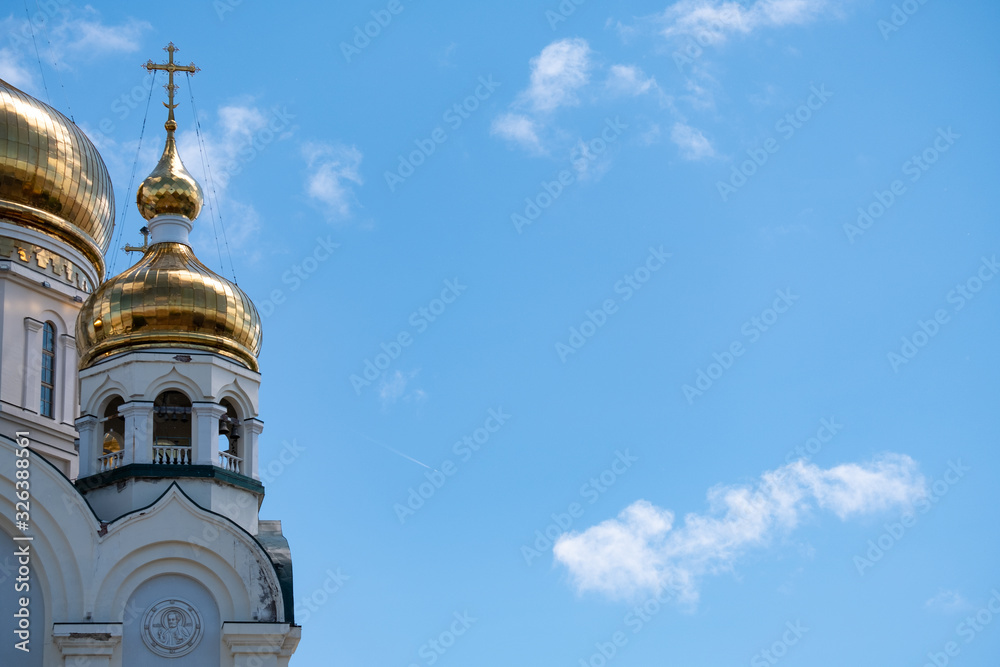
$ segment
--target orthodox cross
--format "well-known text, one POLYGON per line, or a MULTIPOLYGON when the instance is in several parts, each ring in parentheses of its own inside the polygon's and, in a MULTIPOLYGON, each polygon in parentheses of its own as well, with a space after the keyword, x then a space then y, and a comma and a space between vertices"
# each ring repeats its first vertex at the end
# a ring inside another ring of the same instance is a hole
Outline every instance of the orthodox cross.
MULTIPOLYGON (((143 65, 148 71, 161 70, 168 72, 168 83, 164 86, 167 91, 169 102, 163 104, 168 108, 168 119, 167 124, 176 127, 176 123, 174 119, 174 110, 177 106, 174 102, 174 93, 177 87, 174 83, 174 72, 185 72, 193 74, 201 70, 192 63, 188 65, 179 65, 174 63, 174 53, 178 50, 171 41, 164 50, 168 52, 169 59, 167 63, 154 63, 151 59, 143 65)), ((174 129, 173 127, 167 127, 168 131, 174 129)))
POLYGON ((143 236, 144 240, 142 246, 134 246, 127 244, 121 249, 127 253, 136 252, 144 252, 148 248, 149 234, 148 228, 144 226, 140 230, 140 232, 143 236))

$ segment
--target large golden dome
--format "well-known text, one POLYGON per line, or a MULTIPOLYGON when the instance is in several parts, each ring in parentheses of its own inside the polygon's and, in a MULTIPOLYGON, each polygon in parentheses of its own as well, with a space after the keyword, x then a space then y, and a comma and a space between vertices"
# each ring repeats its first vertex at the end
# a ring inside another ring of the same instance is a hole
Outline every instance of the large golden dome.
POLYGON ((0 216, 64 241, 84 254, 96 269, 99 278, 104 276, 104 254, 110 244, 114 221, 114 195, 108 171, 95 146, 72 121, 56 110, 0 79, 0 216))
POLYGON ((260 316, 250 299, 239 287, 214 273, 198 260, 189 246, 181 243, 163 242, 151 245, 137 264, 101 285, 85 302, 77 320, 76 340, 83 368, 102 358, 127 349, 172 348, 198 349, 218 353, 233 359, 254 371, 258 370, 257 356, 260 351, 262 332, 260 316))

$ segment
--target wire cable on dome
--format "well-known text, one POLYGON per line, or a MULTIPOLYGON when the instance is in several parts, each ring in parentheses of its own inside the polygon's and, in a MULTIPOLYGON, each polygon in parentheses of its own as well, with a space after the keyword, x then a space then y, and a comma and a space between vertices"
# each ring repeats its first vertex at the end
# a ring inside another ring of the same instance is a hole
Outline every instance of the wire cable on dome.
POLYGON ((198 113, 191 84, 192 77, 190 73, 187 74, 188 88, 195 122, 196 134, 198 139, 202 162, 210 196, 206 197, 208 203, 214 231, 220 267, 224 266, 219 242, 218 227, 222 230, 223 239, 230 265, 230 269, 234 284, 238 285, 236 274, 226 231, 222 218, 222 212, 219 204, 205 141, 201 128, 200 117, 198 113), (218 215, 218 226, 216 226, 216 215, 218 215))
POLYGON ((30 12, 28 6, 27 0, 24 0, 24 6, 27 23, 30 30, 37 61, 46 98, 46 102, 51 106, 51 100, 46 81, 35 36, 34 27, 32 23, 30 12))
POLYGON ((114 271, 118 254, 120 250, 118 246, 121 242, 125 227, 125 223, 130 205, 132 189, 134 182, 149 110, 152 92, 155 84, 156 73, 155 70, 150 78, 150 87, 135 157, 132 168, 125 200, 122 206, 121 220, 116 226, 116 239, 112 242, 109 275, 115 275, 114 271))
MULTIPOLYGON (((44 35, 49 52, 52 56, 52 66, 57 78, 57 81, 61 90, 70 119, 75 125, 75 119, 72 110, 68 94, 62 76, 61 76, 57 54, 48 35, 49 31, 43 30, 42 33, 44 35)), ((40 5, 40 0, 35 0, 36 8, 40 14, 44 11, 40 5)))

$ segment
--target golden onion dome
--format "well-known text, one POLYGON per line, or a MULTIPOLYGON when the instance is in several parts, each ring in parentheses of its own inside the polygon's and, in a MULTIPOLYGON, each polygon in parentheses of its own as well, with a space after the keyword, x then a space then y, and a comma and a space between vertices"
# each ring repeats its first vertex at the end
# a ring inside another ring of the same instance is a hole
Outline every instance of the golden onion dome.
POLYGON ((142 216, 148 221, 157 216, 167 214, 178 215, 193 221, 200 213, 204 199, 200 186, 185 168, 177 151, 174 136, 175 122, 171 120, 166 124, 167 138, 163 154, 153 171, 137 189, 137 205, 142 216))
POLYGON ((114 195, 108 171, 95 146, 73 122, 56 110, 0 79, 0 216, 63 241, 78 250, 92 263, 100 279, 104 272, 103 254, 110 244, 114 221, 114 195))
POLYGON ((180 348, 210 351, 230 358, 256 372, 262 336, 261 319, 250 298, 237 286, 216 274, 198 260, 189 245, 173 242, 162 242, 151 245, 137 264, 104 283, 85 301, 77 320, 76 341, 81 358, 80 367, 85 368, 105 357, 128 350, 160 348, 180 348))

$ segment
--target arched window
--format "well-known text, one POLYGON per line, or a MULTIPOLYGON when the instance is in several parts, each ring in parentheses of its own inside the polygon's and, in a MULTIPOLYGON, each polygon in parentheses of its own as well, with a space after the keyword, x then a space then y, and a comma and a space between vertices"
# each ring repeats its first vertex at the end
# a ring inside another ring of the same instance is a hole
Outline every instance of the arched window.
POLYGON ((154 400, 154 425, 153 464, 192 464, 191 436, 192 431, 191 414, 191 402, 183 393, 176 391, 165 391, 154 400))
POLYGON ((124 441, 124 418, 119 415, 119 410, 124 402, 121 397, 115 396, 108 403, 103 414, 103 444, 102 453, 99 457, 98 472, 104 472, 119 467, 122 463, 122 453, 124 441))
POLYGON ((124 402, 121 397, 115 396, 108 404, 104 412, 104 419, 103 454, 107 454, 121 450, 124 442, 124 418, 119 415, 119 410, 124 402))
POLYGON ((43 416, 53 418, 54 412, 55 366, 55 326, 50 322, 46 322, 43 327, 41 367, 41 392, 40 411, 43 416))
POLYGON ((219 404, 226 409, 226 413, 219 418, 219 437, 218 441, 220 465, 224 468, 233 472, 242 473, 242 458, 240 454, 239 440, 241 436, 240 420, 237 412, 231 402, 226 399, 222 399, 219 404))

